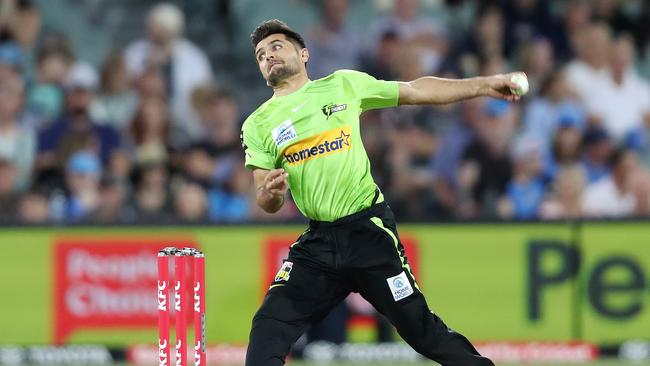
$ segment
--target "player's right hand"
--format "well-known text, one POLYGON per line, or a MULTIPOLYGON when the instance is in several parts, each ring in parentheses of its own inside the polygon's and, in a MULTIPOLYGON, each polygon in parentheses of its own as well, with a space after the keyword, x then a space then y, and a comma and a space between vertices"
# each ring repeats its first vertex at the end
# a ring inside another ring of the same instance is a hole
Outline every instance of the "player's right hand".
POLYGON ((289 187, 287 177, 288 179, 288 174, 281 168, 278 169, 274 169, 269 171, 265 177, 264 182, 264 189, 268 192, 275 195, 285 195, 289 187))

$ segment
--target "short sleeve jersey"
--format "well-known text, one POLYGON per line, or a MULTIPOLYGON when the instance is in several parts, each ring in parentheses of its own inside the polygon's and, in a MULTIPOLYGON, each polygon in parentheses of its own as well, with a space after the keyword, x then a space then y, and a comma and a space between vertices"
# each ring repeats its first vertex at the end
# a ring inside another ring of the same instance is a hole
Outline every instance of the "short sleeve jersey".
MULTIPOLYGON (((378 80, 364 73, 348 70, 340 70, 324 78, 308 82, 298 90, 286 96, 274 96, 263 104, 246 119, 242 128, 242 142, 245 153, 245 166, 250 169, 258 168, 265 169, 284 168, 289 175, 289 187, 294 201, 303 214, 310 219, 322 221, 332 221, 360 211, 370 206, 378 189, 371 175, 369 161, 361 140, 359 115, 366 110, 397 106, 399 91, 397 82, 378 80)), ((380 194, 377 201, 381 202, 384 197, 380 194)))

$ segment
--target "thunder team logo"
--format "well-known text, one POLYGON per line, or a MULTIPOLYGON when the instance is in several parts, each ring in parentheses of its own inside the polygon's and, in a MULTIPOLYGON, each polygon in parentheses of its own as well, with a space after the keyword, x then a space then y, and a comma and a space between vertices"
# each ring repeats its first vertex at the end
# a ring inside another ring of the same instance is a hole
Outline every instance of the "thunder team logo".
POLYGON ((352 143, 350 130, 349 126, 329 130, 317 135, 301 141, 295 144, 290 146, 282 153, 289 165, 297 165, 309 160, 339 152, 349 150, 352 143))

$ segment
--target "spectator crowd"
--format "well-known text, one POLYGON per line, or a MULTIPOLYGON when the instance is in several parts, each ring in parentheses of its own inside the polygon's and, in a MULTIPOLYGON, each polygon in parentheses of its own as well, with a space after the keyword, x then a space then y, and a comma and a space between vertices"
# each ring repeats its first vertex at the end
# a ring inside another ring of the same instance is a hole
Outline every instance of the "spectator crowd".
MULTIPOLYGON (((388 3, 391 7, 364 28, 349 19, 350 0, 304 1, 320 12, 319 22, 302 31, 310 51, 309 72, 313 80, 342 68, 361 70, 381 79, 409 81, 425 75, 460 78, 522 70, 526 72, 532 91, 518 103, 482 98, 445 106, 412 106, 366 112, 362 118, 363 140, 373 167, 373 175, 400 220, 415 221, 493 219, 529 220, 639 217, 650 215, 650 84, 637 67, 650 59, 650 1, 587 0, 438 1, 445 17, 430 17, 419 0, 367 1, 368 8, 388 3)), ((300 213, 290 200, 277 215, 269 216, 256 207, 252 174, 244 168, 239 136, 242 121, 256 106, 244 106, 238 96, 252 85, 238 85, 236 90, 221 86, 218 75, 230 73, 184 35, 186 20, 181 8, 166 2, 153 6, 146 17, 142 37, 109 54, 102 65, 92 65, 79 58, 63 32, 43 32, 40 8, 28 0, 8 0, 0 10, 0 222, 51 223, 214 222, 219 223, 299 220, 300 213)))

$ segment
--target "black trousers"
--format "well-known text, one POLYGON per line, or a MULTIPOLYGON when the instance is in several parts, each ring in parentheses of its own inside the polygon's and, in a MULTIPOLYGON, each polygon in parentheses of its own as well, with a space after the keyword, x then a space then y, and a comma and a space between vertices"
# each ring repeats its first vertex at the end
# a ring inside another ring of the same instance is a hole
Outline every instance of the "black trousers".
POLYGON ((312 221, 309 228, 291 247, 288 258, 283 264, 268 292, 263 303, 253 319, 246 359, 246 366, 269 366, 284 365, 285 358, 294 342, 310 325, 325 317, 332 308, 339 303, 351 292, 358 292, 380 312, 386 316, 396 328, 401 337, 420 354, 445 366, 487 366, 494 365, 491 360, 481 356, 464 336, 448 328, 442 320, 430 310, 411 272, 397 233, 393 214, 385 203, 379 203, 366 210, 330 223, 312 221))

